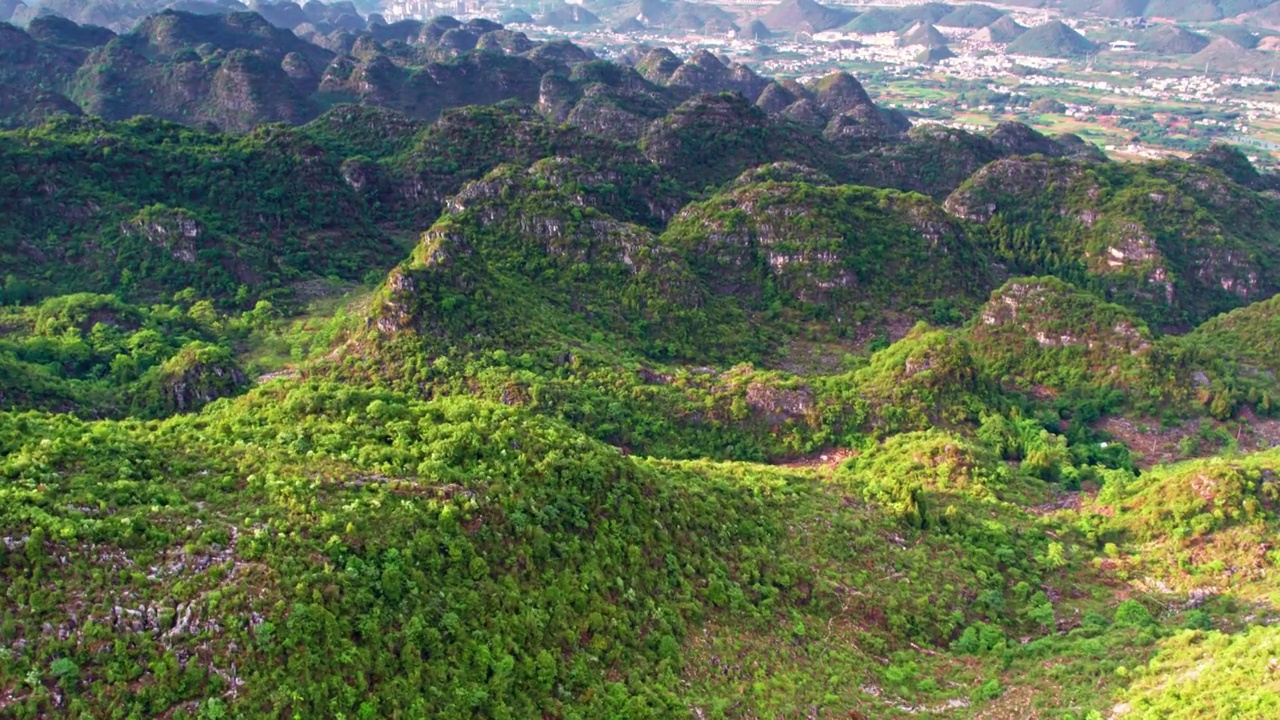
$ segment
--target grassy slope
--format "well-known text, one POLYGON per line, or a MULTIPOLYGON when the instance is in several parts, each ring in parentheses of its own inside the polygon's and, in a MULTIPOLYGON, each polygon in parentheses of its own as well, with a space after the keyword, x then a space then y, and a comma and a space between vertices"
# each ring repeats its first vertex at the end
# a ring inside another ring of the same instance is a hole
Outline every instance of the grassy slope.
MULTIPOLYGON (((393 394, 333 386, 278 383, 201 413, 158 423, 79 423, 62 416, 4 415, 4 523, 13 532, 1 557, 9 585, 3 664, 8 711, 17 717, 78 710, 95 714, 214 713, 226 702, 248 715, 310 712, 554 715, 679 716, 692 704, 713 716, 746 717, 803 707, 880 717, 922 708, 989 716, 1021 708, 1033 716, 1106 708, 1110 692, 1151 696, 1164 663, 1142 670, 1132 692, 1125 689, 1130 669, 1181 650, 1180 624, 1238 623, 1237 597, 1264 581, 1242 576, 1219 596, 1186 595, 1148 545, 1151 529, 1176 538, 1166 516, 1107 514, 1061 506, 1053 486, 1001 461, 987 445, 935 430, 868 443, 846 462, 797 468, 630 459, 561 425, 511 408, 455 399, 423 403, 393 394), (1141 582, 1126 557, 1150 558, 1141 582)), ((1117 496, 1125 508, 1197 467, 1137 483, 1111 472, 1099 503, 1117 496)), ((1264 533, 1275 521, 1261 505, 1251 520, 1264 533)), ((1273 453, 1247 461, 1246 468, 1276 468, 1273 453)), ((1223 537, 1231 524, 1198 530, 1223 537)))

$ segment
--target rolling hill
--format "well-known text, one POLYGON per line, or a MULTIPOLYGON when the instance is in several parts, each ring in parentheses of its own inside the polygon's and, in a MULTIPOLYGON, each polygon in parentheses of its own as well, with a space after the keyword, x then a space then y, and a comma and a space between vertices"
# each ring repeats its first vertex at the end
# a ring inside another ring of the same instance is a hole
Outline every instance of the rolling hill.
POLYGON ((900 36, 900 41, 903 46, 921 45, 927 48, 942 47, 947 45, 947 39, 935 26, 924 23, 918 23, 906 29, 900 36))
POLYGON ((974 41, 998 44, 1008 44, 1027 31, 1027 28, 1019 24, 1010 16, 1004 15, 985 27, 972 34, 970 38, 974 41))
POLYGON ((1176 25, 1162 25, 1142 31, 1137 40, 1137 49, 1146 52, 1161 54, 1195 54, 1205 49, 1211 42, 1209 38, 1176 25))
POLYGON ((1008 46, 1008 52, 1013 53, 1043 57, 1066 58, 1080 56, 1095 49, 1095 45, 1079 33, 1061 21, 1054 20, 1044 24, 1030 28, 1011 41, 1008 46))
POLYGON ((806 32, 813 33, 841 26, 850 20, 855 14, 847 10, 824 6, 813 0, 784 0, 762 15, 759 19, 770 31, 783 33, 806 32))

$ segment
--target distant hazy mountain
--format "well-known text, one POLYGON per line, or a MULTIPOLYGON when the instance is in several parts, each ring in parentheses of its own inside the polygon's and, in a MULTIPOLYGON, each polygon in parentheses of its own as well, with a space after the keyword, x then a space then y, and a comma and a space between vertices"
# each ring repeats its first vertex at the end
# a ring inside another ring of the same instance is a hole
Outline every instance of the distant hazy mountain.
POLYGON ((72 20, 79 24, 88 24, 109 28, 118 32, 128 31, 143 18, 158 11, 182 4, 188 7, 178 8, 192 13, 207 14, 240 11, 247 9, 245 5, 235 0, 203 0, 196 2, 188 0, 80 0, 32 0, 23 7, 19 7, 9 19, 16 24, 24 25, 40 15, 53 14, 72 20))
POLYGON ((901 37, 901 45, 906 46, 920 45, 930 48, 943 46, 947 45, 947 39, 937 28, 930 24, 923 22, 917 22, 905 31, 901 37))
POLYGON ((1055 20, 1029 29, 1008 45, 1008 49, 1011 53, 1034 56, 1062 58, 1078 56, 1094 50, 1095 45, 1079 33, 1060 21, 1055 20))
POLYGON ((986 27, 1000 18, 1005 16, 1004 12, 988 5, 976 4, 960 5, 952 12, 938 20, 936 24, 940 26, 949 27, 980 28, 986 27))
POLYGON ((1010 15, 1004 15, 989 25, 975 32, 970 38, 975 41, 1002 44, 1010 43, 1027 31, 1027 28, 1019 24, 1010 15))
POLYGON ((1267 73, 1280 67, 1280 56, 1270 53, 1242 47, 1226 38, 1219 38, 1214 40, 1203 49, 1189 58, 1186 62, 1195 67, 1208 67, 1210 71, 1223 72, 1267 73))
POLYGON ((1203 22, 1235 18, 1257 12, 1276 4, 1276 0, 1006 0, 1006 4, 1030 7, 1056 9, 1068 15, 1094 14, 1109 17, 1155 17, 1186 21, 1196 21, 1203 22))
POLYGON ((738 29, 734 16, 717 5, 701 2, 687 2, 683 0, 632 0, 620 3, 615 0, 596 0, 587 3, 587 8, 616 28, 624 25, 634 31, 650 28, 658 28, 717 34, 722 34, 738 29))
POLYGON ((872 7, 844 26, 846 31, 863 34, 872 34, 886 32, 899 32, 918 22, 929 24, 940 24, 942 19, 953 14, 958 8, 945 4, 932 2, 901 7, 872 7))
POLYGON ((1142 51, 1163 54, 1192 54, 1197 53, 1206 48, 1210 43, 1210 39, 1177 25, 1164 24, 1145 30, 1137 37, 1137 48, 1142 51))
POLYGON ((773 32, 818 32, 838 27, 854 17, 854 12, 843 9, 824 6, 812 0, 784 0, 759 19, 773 32))
POLYGON ((573 5, 565 3, 561 3, 551 8, 536 20, 539 25, 561 28, 586 27, 601 24, 600 18, 589 10, 579 5, 573 5))
POLYGON ((118 32, 128 32, 144 18, 162 10, 170 9, 195 14, 210 15, 252 10, 260 14, 275 26, 290 29, 306 24, 312 25, 324 32, 339 28, 356 31, 365 29, 366 19, 357 5, 349 0, 338 0, 328 3, 312 0, 301 3, 288 0, 162 0, 25 0, 0 0, 0 21, 7 20, 19 25, 25 25, 41 15, 56 15, 78 23, 102 26, 118 32))
POLYGON ((24 3, 19 0, 0 0, 0 21, 8 21, 12 16, 16 10, 26 7, 24 3))

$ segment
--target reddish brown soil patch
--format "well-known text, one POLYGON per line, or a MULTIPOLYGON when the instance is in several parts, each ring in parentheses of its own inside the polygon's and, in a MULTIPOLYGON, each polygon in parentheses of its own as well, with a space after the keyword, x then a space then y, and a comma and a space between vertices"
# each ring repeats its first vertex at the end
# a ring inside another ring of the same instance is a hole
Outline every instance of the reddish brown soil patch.
MULTIPOLYGON (((1096 423, 1095 427, 1108 433, 1123 443, 1139 456, 1137 463, 1139 467, 1145 469, 1154 465, 1216 454, 1222 449, 1222 444, 1200 443, 1196 451, 1189 455, 1183 452, 1182 440, 1198 435, 1201 431, 1198 422, 1174 428, 1161 428, 1158 420, 1147 418, 1108 417, 1096 423)), ((1280 419, 1260 418, 1250 410, 1243 410, 1235 420, 1229 422, 1209 421, 1212 429, 1223 430, 1235 440, 1243 452, 1253 452, 1280 446, 1280 419)))

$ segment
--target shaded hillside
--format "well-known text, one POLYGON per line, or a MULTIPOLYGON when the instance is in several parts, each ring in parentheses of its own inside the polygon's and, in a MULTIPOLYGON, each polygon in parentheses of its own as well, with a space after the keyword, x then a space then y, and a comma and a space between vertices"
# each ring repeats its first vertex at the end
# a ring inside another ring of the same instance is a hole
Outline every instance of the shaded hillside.
POLYGON ((109 42, 116 35, 108 29, 92 25, 79 25, 58 15, 45 15, 33 19, 26 27, 27 33, 37 41, 56 46, 89 50, 109 42))
MULTIPOLYGON (((551 44, 540 49, 521 35, 511 34, 492 23, 462 24, 448 18, 383 32, 384 42, 367 33, 346 44, 336 44, 337 53, 272 26, 259 15, 247 13, 210 16, 168 11, 145 20, 133 31, 104 42, 86 56, 82 49, 16 36, 14 44, 31 48, 22 51, 21 76, 51 89, 60 89, 87 112, 115 120, 141 113, 192 124, 204 122, 240 132, 271 121, 306 122, 337 101, 362 102, 394 108, 419 117, 432 118, 448 107, 514 98, 534 103, 542 74, 585 56, 579 49, 566 54, 551 44), (415 39, 411 47, 395 42, 407 32, 415 39), (65 66, 74 62, 80 67, 68 73, 65 66)), ((20 105, 11 112, 19 123, 28 110, 20 105)))
POLYGON ((1219 170, 1228 178, 1248 188, 1259 191, 1280 188, 1280 181, 1275 174, 1262 174, 1252 164, 1247 156, 1237 147, 1223 143, 1216 142, 1189 157, 1189 162, 1219 170))
POLYGON ((239 138, 208 134, 149 118, 112 125, 93 120, 69 120, 37 129, 0 134, 0 176, 5 184, 5 212, 0 234, 7 273, 37 295, 65 292, 114 290, 135 299, 169 295, 190 286, 206 297, 230 298, 270 292, 294 280, 331 274, 354 279, 380 264, 395 245, 372 227, 367 205, 343 178, 339 160, 295 131, 273 127, 239 138))
POLYGON ((389 108, 417 119, 432 120, 449 108, 513 101, 534 105, 549 118, 618 140, 637 142, 651 124, 701 93, 735 92, 754 103, 773 89, 762 109, 823 130, 831 141, 850 146, 863 145, 900 133, 907 125, 903 117, 879 110, 858 88, 859 103, 832 105, 799 85, 787 90, 738 63, 727 64, 705 50, 683 60, 665 49, 650 49, 625 57, 634 67, 598 61, 592 53, 565 41, 537 42, 486 20, 462 22, 446 17, 373 26, 366 32, 303 33, 314 43, 280 29, 253 13, 206 16, 167 10, 120 36, 58 20, 35 24, 35 36, 10 27, 9 64, 0 73, 0 83, 14 90, 0 102, 0 121, 12 125, 31 124, 55 113, 86 113, 119 120, 141 112, 173 121, 242 133, 267 122, 305 123, 339 102, 389 108))
POLYGON ((986 164, 1002 157, 1037 154, 1053 157, 1077 156, 1086 159, 1104 160, 1099 150, 1073 136, 1051 139, 1023 125, 1009 122, 1001 124, 986 136, 937 125, 920 125, 913 127, 903 141, 885 144, 855 156, 852 161, 852 178, 856 183, 879 187, 894 187, 923 193, 942 200, 986 164))
POLYGON ((1200 322, 1213 314, 1270 296, 1280 289, 1274 242, 1276 225, 1280 218, 1271 202, 1213 171, 1185 165, 1128 166, 1033 159, 1007 159, 984 167, 947 199, 947 208, 959 216, 988 224, 994 249, 1018 272, 1057 275, 1105 292, 1106 297, 1132 304, 1152 324, 1177 327, 1200 322))
POLYGON ((12 26, 0 22, 0 124, 9 125, 41 122, 49 116, 65 113, 78 114, 81 110, 60 91, 74 74, 84 59, 85 53, 82 49, 65 47, 41 41, 12 26))
POLYGON ((220 16, 203 16, 167 11, 143 21, 134 31, 117 37, 90 53, 71 84, 70 96, 90 114, 116 120, 143 113, 170 120, 206 121, 241 132, 265 121, 301 122, 316 114, 307 97, 314 88, 314 80, 333 54, 274 27, 255 14, 243 13, 220 16), (307 79, 295 81, 297 74, 307 79))
MULTIPOLYGON (((649 164, 635 149, 622 149, 614 142, 585 133, 578 128, 551 123, 531 109, 511 104, 503 104, 495 107, 469 107, 448 111, 434 124, 413 136, 408 147, 379 164, 368 164, 366 177, 374 197, 396 217, 411 225, 431 224, 440 212, 446 200, 467 182, 480 178, 503 163, 525 167, 544 157, 574 157, 594 170, 609 166, 629 177, 628 168, 649 164)), ((662 217, 674 212, 662 197, 650 197, 655 215, 662 217)), ((637 170, 637 179, 653 172, 653 167, 637 170)), ((636 202, 644 202, 643 196, 636 196, 636 202)))
POLYGON ((696 186, 717 185, 733 178, 746 169, 774 160, 792 160, 803 162, 822 141, 816 133, 790 122, 772 119, 737 95, 723 94, 696 98, 680 106, 668 117, 657 122, 647 130, 641 144, 646 156, 682 182, 696 186), (735 129, 731 134, 724 131, 730 127, 735 129))
POLYGON ((537 107, 548 119, 558 122, 567 122, 601 136, 630 141, 637 140, 651 122, 665 115, 683 94, 650 83, 633 68, 597 61, 576 65, 569 74, 549 73, 543 77, 540 84, 537 107))

